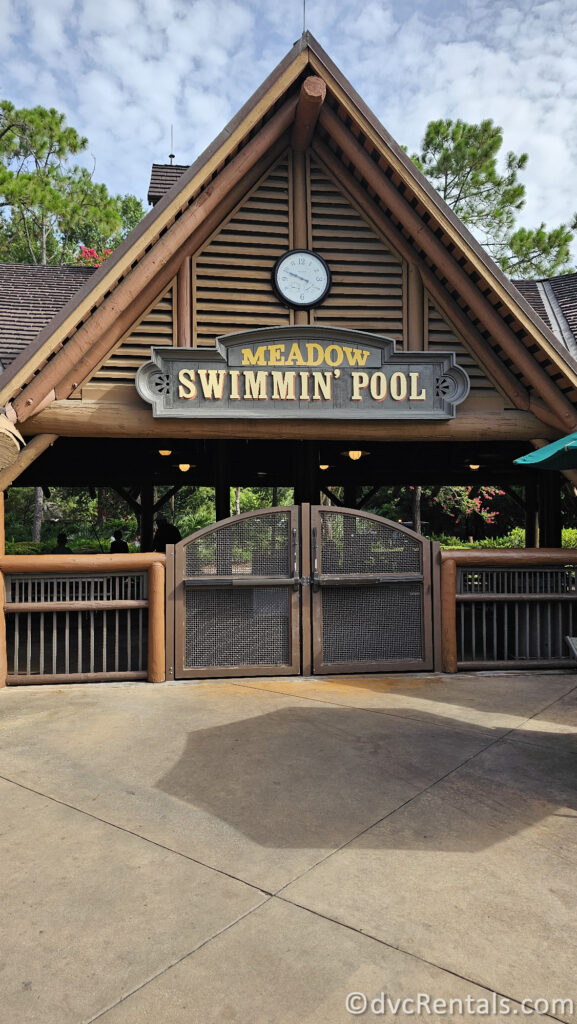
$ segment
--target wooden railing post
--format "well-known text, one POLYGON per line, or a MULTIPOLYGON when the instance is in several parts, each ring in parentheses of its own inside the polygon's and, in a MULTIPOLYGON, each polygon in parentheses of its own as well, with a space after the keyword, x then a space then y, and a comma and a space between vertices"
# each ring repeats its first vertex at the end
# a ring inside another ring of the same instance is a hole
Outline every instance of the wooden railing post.
POLYGON ((152 683, 165 682, 166 655, 165 648, 165 570, 163 562, 155 561, 149 566, 148 623, 148 681, 152 683))
POLYGON ((0 688, 6 686, 7 680, 7 659, 6 636, 6 623, 4 606, 5 600, 5 580, 4 573, 0 571, 0 688))
POLYGON ((456 614, 456 592, 457 564, 454 558, 443 556, 441 567, 441 623, 442 657, 443 671, 449 673, 456 673, 458 668, 457 655, 456 614))

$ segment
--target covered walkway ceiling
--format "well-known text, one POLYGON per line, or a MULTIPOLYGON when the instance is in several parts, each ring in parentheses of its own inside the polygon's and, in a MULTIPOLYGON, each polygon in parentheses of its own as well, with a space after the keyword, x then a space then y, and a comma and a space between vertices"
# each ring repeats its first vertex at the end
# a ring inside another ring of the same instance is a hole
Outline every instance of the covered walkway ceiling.
POLYGON ((151 483, 157 486, 180 484, 214 486, 217 469, 224 461, 231 486, 292 486, 304 462, 314 466, 328 465, 328 470, 319 470, 319 485, 378 485, 502 483, 523 485, 536 476, 527 469, 515 466, 512 461, 526 452, 526 442, 466 442, 414 444, 398 442, 294 441, 237 440, 147 439, 121 440, 79 438, 61 438, 38 458, 16 481, 18 486, 123 486, 151 483), (357 461, 352 461, 346 453, 349 449, 367 452, 357 461), (190 464, 190 470, 182 472, 178 464, 190 464), (171 452, 168 456, 158 454, 162 450, 171 452), (471 464, 480 466, 478 470, 470 470, 471 464))

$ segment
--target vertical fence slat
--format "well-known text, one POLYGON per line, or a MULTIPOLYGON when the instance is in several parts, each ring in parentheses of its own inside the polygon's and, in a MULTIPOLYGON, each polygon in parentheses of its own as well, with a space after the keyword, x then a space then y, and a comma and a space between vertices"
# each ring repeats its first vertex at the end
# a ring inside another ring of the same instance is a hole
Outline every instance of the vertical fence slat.
MULTIPOLYGON (((569 663, 569 656, 566 652, 565 635, 573 635, 577 625, 577 583, 576 554, 557 551, 543 552, 541 564, 532 552, 527 552, 527 566, 508 565, 507 560, 519 563, 524 556, 521 552, 475 552, 444 553, 442 563, 447 596, 451 572, 456 574, 455 599, 457 607, 454 624, 458 663, 468 667, 510 664, 569 663), (499 565, 490 564, 493 557, 499 565)), ((443 601, 443 613, 446 631, 451 629, 451 617, 443 601)), ((444 650, 450 650, 449 637, 444 637, 444 650)))

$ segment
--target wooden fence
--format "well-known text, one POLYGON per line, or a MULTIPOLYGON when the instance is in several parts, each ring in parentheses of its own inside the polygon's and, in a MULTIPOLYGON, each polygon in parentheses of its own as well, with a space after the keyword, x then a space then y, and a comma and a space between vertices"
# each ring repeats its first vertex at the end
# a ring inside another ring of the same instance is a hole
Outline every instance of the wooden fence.
POLYGON ((156 553, 133 554, 1 556, 0 561, 0 584, 3 600, 0 604, 0 686, 43 683, 143 679, 161 683, 165 678, 165 555, 156 553))
POLYGON ((442 552, 441 574, 442 664, 445 672, 473 669, 516 669, 567 667, 574 663, 565 636, 577 634, 577 549, 488 549, 483 550, 451 550, 442 552))

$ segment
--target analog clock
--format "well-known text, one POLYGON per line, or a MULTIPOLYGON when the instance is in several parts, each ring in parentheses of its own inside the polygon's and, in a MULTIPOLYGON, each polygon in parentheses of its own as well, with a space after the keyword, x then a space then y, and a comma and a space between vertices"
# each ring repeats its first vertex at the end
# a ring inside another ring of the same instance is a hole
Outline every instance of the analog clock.
POLYGON ((273 286, 280 299, 288 305, 298 308, 308 308, 320 304, 325 298, 329 290, 331 281, 330 271, 325 261, 317 254, 309 250, 289 250, 279 258, 273 270, 273 286))

